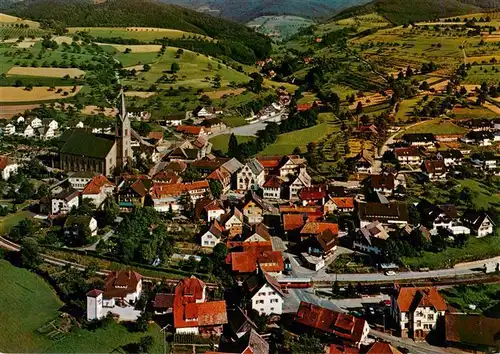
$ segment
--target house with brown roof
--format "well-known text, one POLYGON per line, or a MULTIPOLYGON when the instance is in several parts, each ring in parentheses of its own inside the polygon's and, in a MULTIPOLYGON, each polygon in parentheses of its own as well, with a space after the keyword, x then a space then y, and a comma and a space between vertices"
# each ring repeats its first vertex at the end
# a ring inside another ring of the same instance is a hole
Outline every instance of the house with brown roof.
POLYGON ((407 204, 398 202, 384 203, 376 203, 373 202, 369 203, 358 203, 358 215, 360 222, 360 226, 361 228, 369 224, 374 221, 378 221, 387 227, 402 227, 408 224, 409 217, 407 204))
POLYGON ((351 158, 354 164, 355 170, 358 173, 371 173, 372 171, 373 160, 374 160, 373 156, 368 150, 364 149, 362 149, 357 155, 351 158))
POLYGON ((160 212, 166 212, 171 211, 176 212, 183 209, 185 207, 182 203, 182 196, 186 196, 186 202, 194 205, 196 201, 205 197, 210 194, 210 188, 207 180, 200 181, 195 181, 191 183, 167 184, 169 183, 153 183, 150 195, 155 209, 160 212))
POLYGON ((445 318, 445 337, 447 345, 471 352, 481 351, 482 352, 494 352, 500 350, 500 318, 493 318, 487 317, 477 314, 468 314, 446 313, 445 318))
POLYGON ((351 315, 338 312, 305 302, 301 302, 295 318, 295 322, 302 325, 317 331, 334 335, 342 342, 348 345, 359 348, 362 344, 366 343, 370 329, 365 319, 355 317, 351 315))
POLYGON ((373 344, 366 353, 367 354, 403 354, 398 350, 390 344, 391 343, 378 341, 374 343, 373 344))
POLYGON ((3 180, 7 180, 13 175, 17 173, 19 166, 13 159, 8 156, 0 156, 0 168, 1 176, 3 180))
POLYGON ((162 315, 169 314, 173 312, 173 306, 175 294, 165 293, 157 293, 153 302, 153 308, 156 316, 157 315, 162 315))
POLYGON ((264 219, 264 215, 276 215, 279 213, 277 209, 269 203, 265 201, 254 192, 250 191, 246 196, 242 209, 243 214, 249 224, 254 224, 261 223, 264 219))
POLYGON ((382 224, 377 221, 375 221, 361 228, 358 233, 354 237, 352 246, 354 250, 359 250, 365 253, 372 253, 377 255, 381 254, 389 235, 382 224))
POLYGON ((242 252, 232 252, 230 253, 226 262, 230 264, 233 273, 237 275, 241 275, 253 273, 260 267, 260 270, 268 273, 274 276, 280 275, 284 269, 284 262, 282 254, 280 251, 272 251, 272 246, 266 245, 265 250, 263 250, 259 247, 251 247, 242 252))
POLYGON ((302 202, 303 206, 310 205, 317 205, 321 206, 324 204, 327 197, 327 191, 325 185, 313 185, 315 186, 306 187, 302 188, 299 192, 299 197, 302 202))
POLYGON ((330 197, 324 205, 323 208, 325 214, 332 214, 336 212, 345 213, 353 212, 355 208, 354 201, 354 197, 330 197))
POLYGON ((248 294, 250 299, 250 303, 249 305, 250 309, 258 311, 259 315, 264 315, 268 316, 273 314, 282 315, 282 308, 284 300, 284 294, 281 289, 280 284, 270 275, 264 271, 260 271, 245 280, 243 284, 244 289, 248 294))
POLYGON ((262 187, 263 191, 263 197, 265 200, 269 200, 273 201, 281 199, 283 182, 280 177, 276 176, 269 176, 265 182, 262 187))
POLYGON ((422 155, 418 147, 414 146, 406 147, 395 148, 393 152, 400 164, 405 165, 420 165, 422 161, 422 155))
POLYGON ((80 192, 71 187, 62 191, 56 195, 52 197, 50 201, 51 203, 51 215, 62 214, 66 214, 71 211, 72 208, 78 208, 79 204, 79 198, 80 192))
POLYGON ((129 269, 124 270, 114 271, 109 273, 105 281, 104 291, 95 289, 87 293, 87 320, 98 320, 104 318, 108 312, 118 314, 122 320, 134 320, 140 315, 140 311, 134 310, 135 303, 140 299, 142 292, 142 275, 129 269))
POLYGON ((206 232, 202 234, 200 239, 202 248, 203 247, 212 248, 216 245, 221 242, 222 237, 223 233, 223 229, 222 227, 217 220, 214 220, 214 221, 210 227, 206 232))
POLYGON ((149 192, 148 186, 151 186, 151 180, 136 179, 138 180, 124 180, 120 185, 117 197, 120 211, 125 212, 132 212, 135 208, 144 206, 145 199, 149 192))
POLYGON ((226 302, 224 300, 218 301, 207 301, 206 290, 206 284, 194 276, 180 280, 175 289, 175 294, 173 304, 173 309, 174 327, 177 334, 189 334, 200 335, 204 337, 219 336, 222 334, 223 327, 227 322, 226 302))
POLYGON ((179 125, 178 125, 176 128, 176 131, 183 134, 193 136, 197 136, 195 137, 201 136, 206 134, 205 128, 200 126, 179 125))
POLYGON ((89 199, 93 204, 98 209, 107 197, 112 195, 115 188, 115 185, 111 182, 102 174, 94 176, 91 180, 85 187, 81 193, 83 199, 89 199))
POLYGON ((240 337, 234 342, 224 342, 220 343, 219 352, 208 352, 205 354, 269 354, 269 345, 263 337, 259 335, 255 329, 249 329, 240 337))
POLYGON ((220 220, 220 217, 225 214, 226 211, 220 200, 212 200, 209 198, 204 198, 196 202, 195 209, 195 215, 197 219, 203 218, 205 220, 210 223, 215 220, 220 220))
POLYGON ((311 222, 307 221, 300 231, 300 236, 302 240, 309 239, 307 238, 315 237, 325 231, 330 230, 333 234, 338 236, 339 230, 338 224, 325 222, 311 222))
POLYGON ((429 180, 434 181, 446 179, 447 175, 447 168, 445 164, 443 159, 430 160, 426 159, 422 164, 421 168, 424 173, 429 179, 429 180))
POLYGON ((405 338, 409 337, 415 340, 424 340, 431 330, 435 328, 439 317, 444 316, 448 309, 446 302, 435 287, 400 287, 391 297, 391 312, 394 320, 397 324, 397 332, 400 336, 405 338))
POLYGON ((212 171, 207 177, 208 180, 212 180, 219 181, 222 185, 224 193, 231 189, 232 185, 236 185, 236 174, 239 170, 243 168, 244 165, 234 158, 233 158, 223 163, 219 168, 212 171))

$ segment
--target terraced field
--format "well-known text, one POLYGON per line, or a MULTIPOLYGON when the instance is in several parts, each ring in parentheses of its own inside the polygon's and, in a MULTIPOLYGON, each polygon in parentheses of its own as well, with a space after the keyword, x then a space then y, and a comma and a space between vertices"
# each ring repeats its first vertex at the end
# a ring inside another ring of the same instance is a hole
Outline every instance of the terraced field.
POLYGON ((193 36, 209 39, 211 38, 209 37, 194 33, 171 29, 161 28, 131 27, 70 27, 68 29, 69 33, 85 32, 94 37, 110 38, 117 37, 125 39, 136 39, 145 42, 150 42, 156 39, 167 38, 173 38, 171 39, 193 36))

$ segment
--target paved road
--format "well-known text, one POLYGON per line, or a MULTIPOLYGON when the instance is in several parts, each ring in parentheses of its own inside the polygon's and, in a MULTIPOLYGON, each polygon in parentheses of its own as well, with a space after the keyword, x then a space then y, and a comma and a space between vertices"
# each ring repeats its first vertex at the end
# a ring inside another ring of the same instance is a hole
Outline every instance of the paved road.
POLYGON ((256 123, 246 125, 220 131, 209 135, 209 138, 211 138, 219 135, 230 134, 234 133, 235 135, 244 136, 255 136, 259 130, 264 130, 268 122, 268 121, 276 119, 276 116, 260 121, 256 123))
POLYGON ((479 261, 461 264, 457 265, 453 268, 436 270, 425 272, 415 272, 411 271, 398 273, 394 276, 387 276, 382 273, 356 274, 336 274, 326 273, 325 268, 315 271, 302 267, 297 258, 297 256, 288 254, 292 267, 292 276, 300 278, 310 278, 314 281, 327 281, 331 282, 336 281, 364 282, 377 281, 388 281, 417 279, 438 278, 444 278, 475 274, 483 274, 482 266, 486 263, 495 262, 500 262, 500 257, 495 257, 479 261))

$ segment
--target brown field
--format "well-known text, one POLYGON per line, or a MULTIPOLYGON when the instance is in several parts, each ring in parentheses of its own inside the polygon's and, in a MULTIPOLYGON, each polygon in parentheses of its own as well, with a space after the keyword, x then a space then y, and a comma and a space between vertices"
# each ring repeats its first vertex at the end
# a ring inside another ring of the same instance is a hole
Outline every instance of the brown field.
POLYGON ((24 113, 24 111, 33 109, 39 107, 39 105, 37 104, 32 104, 30 105, 10 105, 0 106, 0 119, 9 119, 13 116, 20 113, 24 113))
POLYGON ((90 105, 89 106, 85 106, 81 111, 82 114, 89 115, 104 114, 102 115, 113 117, 117 115, 119 111, 115 108, 105 108, 104 111, 100 110, 98 106, 90 105))
MULTIPOLYGON (((493 58, 497 59, 497 61, 500 61, 500 55, 487 55, 485 56, 475 56, 467 57, 467 63, 468 63, 472 64, 473 62, 482 63, 482 61, 485 61, 489 63, 489 61, 493 58)), ((500 41, 500 37, 498 40, 500 41)))
POLYGON ((7 73, 7 75, 37 76, 38 77, 57 77, 61 78, 68 74, 71 77, 79 77, 85 75, 85 72, 79 69, 75 68, 48 68, 26 67, 12 67, 7 73))
POLYGON ((225 95, 232 95, 230 94, 238 95, 244 92, 247 89, 242 88, 238 88, 236 89, 226 90, 207 92, 205 92, 204 95, 206 95, 212 99, 218 99, 225 95))
POLYGON ((485 102, 483 105, 484 107, 497 114, 500 115, 500 107, 497 106, 489 102, 485 102))
POLYGON ((125 96, 130 97, 135 97, 148 98, 153 96, 157 93, 153 92, 149 92, 135 91, 126 91, 125 94, 125 96))
POLYGON ((53 38, 53 39, 56 43, 61 44, 65 43, 70 44, 74 41, 73 40, 71 37, 67 36, 57 36, 53 38))
POLYGON ((72 93, 70 92, 72 88, 71 86, 58 86, 56 90, 60 88, 64 90, 60 93, 56 93, 56 91, 49 91, 49 87, 33 87, 32 91, 27 91, 20 87, 0 87, 0 102, 20 102, 41 101, 59 99, 76 95, 80 90, 82 86, 78 86, 76 91, 72 93), (68 95, 64 96, 63 92, 68 92, 68 95))
POLYGON ((130 49, 132 53, 140 53, 159 52, 162 46, 158 45, 128 45, 114 44, 102 43, 98 43, 98 45, 102 45, 111 46, 118 50, 118 51, 123 52, 128 48, 130 49))
POLYGON ((355 157, 362 149, 371 151, 373 148, 373 143, 369 141, 365 140, 355 139, 354 138, 348 140, 348 146, 349 144, 350 153, 345 157, 355 157))
POLYGON ((135 69, 137 71, 143 71, 143 64, 139 64, 141 65, 136 65, 123 68, 127 70, 131 70, 135 69))
POLYGON ((368 95, 364 97, 358 98, 353 104, 349 105, 349 109, 352 110, 356 109, 357 106, 360 101, 364 107, 367 107, 380 104, 388 101, 388 97, 384 97, 379 93, 375 93, 377 94, 368 95))
POLYGON ((0 14, 0 22, 7 23, 20 23, 27 24, 31 27, 39 27, 39 23, 34 21, 26 20, 21 19, 21 18, 5 14, 1 13, 0 14))

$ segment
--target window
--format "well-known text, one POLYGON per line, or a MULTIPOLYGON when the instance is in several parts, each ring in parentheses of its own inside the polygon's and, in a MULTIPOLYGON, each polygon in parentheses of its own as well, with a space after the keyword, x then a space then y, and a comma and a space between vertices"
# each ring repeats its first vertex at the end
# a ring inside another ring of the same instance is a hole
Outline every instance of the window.
POLYGON ((274 311, 274 307, 271 307, 270 310, 273 311, 274 311))
POLYGON ((260 312, 263 313, 264 311, 263 307, 262 309, 261 307, 260 312))
POLYGON ((210 241, 211 246, 212 245, 215 245, 215 241, 210 241))
POLYGON ((419 328, 421 327, 421 322, 419 319, 416 323, 416 327, 419 328))
POLYGON ((258 295, 260 296, 264 296, 267 294, 264 292, 259 292, 258 295))
POLYGON ((429 329, 429 325, 428 324, 424 324, 424 329, 429 329))
POLYGON ((269 292, 268 295, 273 295, 277 294, 273 291, 271 292, 269 292))
POLYGON ((434 315, 433 314, 429 314, 428 316, 428 320, 434 320, 434 315))

